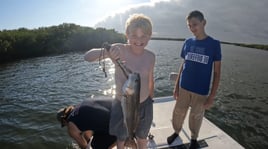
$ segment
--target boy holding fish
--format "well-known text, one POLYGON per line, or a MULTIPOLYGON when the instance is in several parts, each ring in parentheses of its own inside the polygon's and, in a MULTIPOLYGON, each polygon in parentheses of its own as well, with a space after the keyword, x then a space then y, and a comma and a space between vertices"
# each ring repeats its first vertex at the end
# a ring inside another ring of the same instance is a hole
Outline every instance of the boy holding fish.
MULTIPOLYGON (((155 54, 149 50, 145 49, 151 37, 152 33, 152 24, 150 18, 142 14, 133 14, 127 19, 126 24, 126 36, 128 40, 128 44, 123 44, 119 43, 113 44, 104 52, 102 59, 106 58, 110 58, 115 65, 115 75, 116 93, 111 114, 110 127, 110 134, 117 136, 117 149, 122 149, 129 143, 125 142, 128 137, 128 130, 125 124, 124 113, 129 112, 134 109, 126 109, 121 102, 124 98, 125 94, 122 89, 124 85, 128 78, 122 69, 118 64, 118 60, 123 63, 124 66, 133 72, 138 73, 140 77, 140 91, 133 93, 139 95, 139 99, 138 114, 139 118, 137 124, 134 128, 135 128, 135 138, 137 138, 137 145, 139 149, 143 149, 147 148, 147 138, 151 125, 153 117, 153 104, 154 80, 154 76, 155 54), (124 111, 126 110, 131 110, 129 111, 124 111)), ((102 49, 92 49, 87 52, 84 57, 86 61, 95 61, 99 60, 102 49)))

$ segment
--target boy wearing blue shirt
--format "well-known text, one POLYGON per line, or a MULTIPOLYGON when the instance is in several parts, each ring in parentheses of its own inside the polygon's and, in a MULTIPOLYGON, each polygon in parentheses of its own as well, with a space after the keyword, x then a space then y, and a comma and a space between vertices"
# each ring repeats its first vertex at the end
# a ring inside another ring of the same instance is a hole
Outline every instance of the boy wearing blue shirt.
POLYGON ((205 110, 210 108, 213 104, 217 89, 218 89, 220 79, 221 63, 221 51, 220 42, 207 35, 205 32, 205 27, 206 21, 203 15, 200 11, 194 11, 190 12, 186 19, 188 27, 192 33, 193 33, 194 37, 186 40, 182 48, 181 56, 184 60, 179 70, 178 76, 174 88, 173 95, 176 100, 176 104, 174 108, 172 122, 175 132, 167 138, 168 145, 172 143, 178 135, 182 128, 183 122, 187 113, 189 107, 191 107, 189 118, 189 126, 191 133, 191 138, 190 149, 194 149, 198 147, 197 139, 201 125, 205 110), (212 86, 210 92, 209 92, 212 73, 213 72, 212 86))

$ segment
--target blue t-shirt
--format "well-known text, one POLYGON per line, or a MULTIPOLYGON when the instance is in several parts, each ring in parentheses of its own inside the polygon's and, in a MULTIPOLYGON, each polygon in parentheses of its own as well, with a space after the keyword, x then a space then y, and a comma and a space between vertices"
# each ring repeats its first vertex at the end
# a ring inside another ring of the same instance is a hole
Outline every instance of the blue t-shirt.
POLYGON ((182 71, 179 85, 183 88, 189 91, 202 95, 207 95, 209 91, 210 84, 212 71, 213 67, 213 62, 216 61, 221 61, 221 51, 220 42, 208 36, 208 37, 202 40, 198 40, 194 38, 187 39, 184 43, 183 48, 182 46, 181 56, 185 61, 182 71))

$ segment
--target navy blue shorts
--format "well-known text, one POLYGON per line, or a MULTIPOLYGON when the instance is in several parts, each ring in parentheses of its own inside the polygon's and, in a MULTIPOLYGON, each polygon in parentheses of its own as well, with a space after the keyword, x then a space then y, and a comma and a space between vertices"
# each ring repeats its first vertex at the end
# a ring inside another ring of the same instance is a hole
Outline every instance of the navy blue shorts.
POLYGON ((108 149, 112 144, 116 143, 116 137, 111 135, 97 135, 96 133, 93 137, 92 142, 91 140, 91 145, 93 149, 108 149))

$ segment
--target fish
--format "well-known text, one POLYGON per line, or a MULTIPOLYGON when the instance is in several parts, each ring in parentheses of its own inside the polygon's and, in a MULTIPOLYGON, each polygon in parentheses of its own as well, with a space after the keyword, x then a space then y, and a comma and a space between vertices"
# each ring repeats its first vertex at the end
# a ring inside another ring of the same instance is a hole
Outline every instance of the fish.
POLYGON ((123 115, 123 121, 127 129, 127 138, 125 141, 125 145, 126 147, 137 148, 137 143, 135 138, 135 134, 137 127, 139 123, 139 113, 140 99, 140 95, 141 81, 139 73, 133 72, 129 69, 119 60, 117 60, 117 62, 124 72, 124 73, 127 78, 122 88, 123 95, 121 100, 121 104, 123 115))

